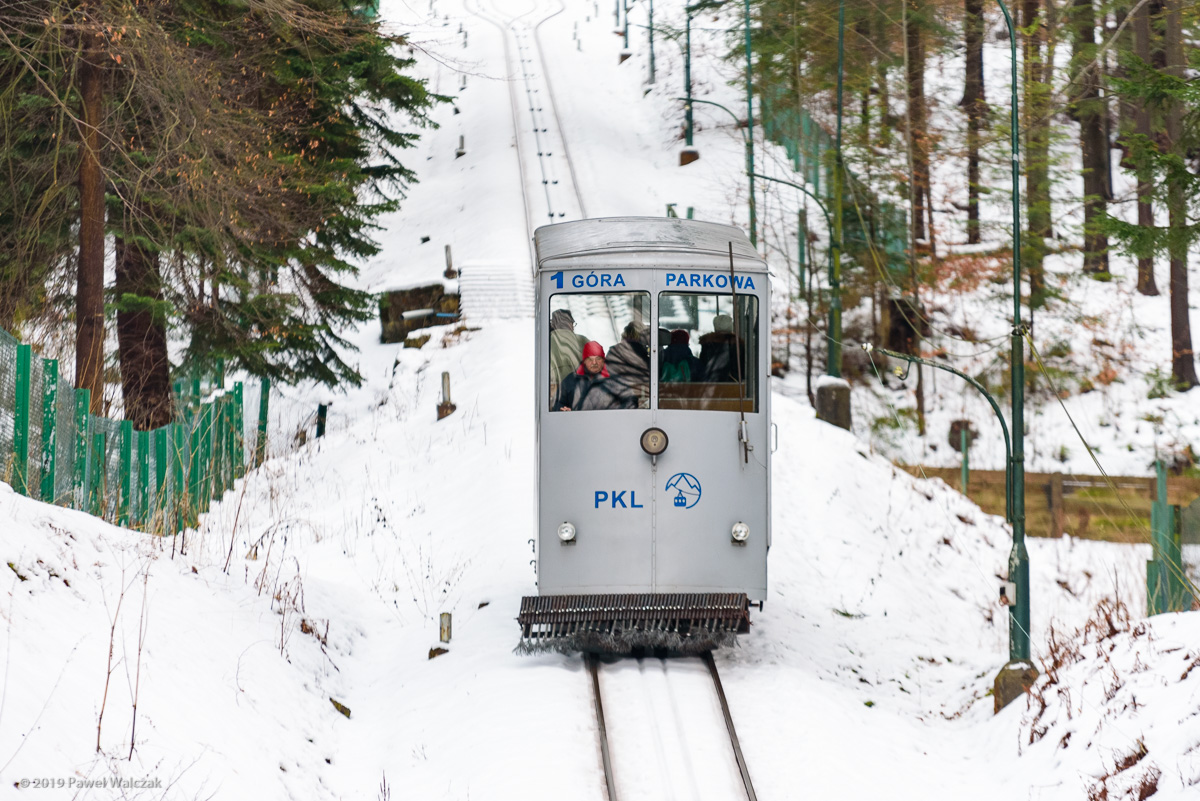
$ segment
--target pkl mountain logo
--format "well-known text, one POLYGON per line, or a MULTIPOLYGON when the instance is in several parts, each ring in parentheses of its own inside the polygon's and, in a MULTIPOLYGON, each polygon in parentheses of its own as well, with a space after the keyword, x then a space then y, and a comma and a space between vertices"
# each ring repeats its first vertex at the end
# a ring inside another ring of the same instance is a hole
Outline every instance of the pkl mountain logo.
POLYGON ((665 487, 667 493, 674 493, 672 500, 673 507, 687 509, 693 508, 699 502, 702 492, 701 484, 695 476, 689 473, 682 472, 676 474, 669 479, 665 487))

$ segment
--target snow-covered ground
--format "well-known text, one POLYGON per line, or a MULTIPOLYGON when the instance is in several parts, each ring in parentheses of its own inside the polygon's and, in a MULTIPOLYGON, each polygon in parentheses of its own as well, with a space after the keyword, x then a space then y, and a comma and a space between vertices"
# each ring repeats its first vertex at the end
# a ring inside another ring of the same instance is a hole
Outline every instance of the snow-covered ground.
MULTIPOLYGON (((439 799, 604 799, 589 680, 579 657, 514 655, 518 599, 533 592, 533 320, 469 321, 472 331, 437 328, 421 350, 380 344, 375 324, 351 333, 366 384, 333 397, 328 436, 297 447, 290 434, 329 392, 288 387, 274 403, 272 459, 242 480, 185 539, 160 541, 22 498, 0 484, 0 560, 9 565, 0 602, 0 798, 439 799), (450 372, 457 412, 436 421, 442 372, 450 372), (442 611, 454 615, 448 652, 431 659, 442 611), (115 777, 159 786, 112 786, 115 777)), ((1153 776, 1157 800, 1195 797, 1200 780, 1200 619, 1193 613, 1143 620, 1146 547, 1063 539, 1030 541, 1034 653, 1045 674, 1033 697, 992 716, 991 680, 1007 659, 1007 612, 994 601, 1012 542, 1007 528, 940 482, 915 481, 872 450, 869 439, 815 421, 800 372, 774 381, 773 414, 778 425, 769 598, 739 646, 716 657, 759 798, 1063 799, 1142 798, 1153 776), (1112 625, 1092 611, 1106 598, 1112 625)), ((422 179, 382 234, 386 249, 362 274, 371 289, 437 280, 448 243, 458 264, 529 263, 500 32, 457 0, 383 3, 382 16, 438 58, 420 57, 434 89, 457 97, 409 157, 422 179), (469 152, 454 159, 460 135, 469 152)), ((644 47, 619 67, 610 8, 575 2, 539 27, 589 214, 662 214, 668 202, 695 206, 701 218, 737 222, 744 206, 738 133, 711 125, 698 135, 701 162, 677 168, 677 53, 658 43, 658 85, 646 95, 644 47)), ((621 798, 735 798, 696 660, 647 660, 603 667, 621 798)), ((536 20, 556 9, 549 1, 486 4, 536 20)), ((659 1, 655 21, 679 19, 682 4, 659 1)), ((726 91, 715 70, 700 76, 714 92, 726 91)))

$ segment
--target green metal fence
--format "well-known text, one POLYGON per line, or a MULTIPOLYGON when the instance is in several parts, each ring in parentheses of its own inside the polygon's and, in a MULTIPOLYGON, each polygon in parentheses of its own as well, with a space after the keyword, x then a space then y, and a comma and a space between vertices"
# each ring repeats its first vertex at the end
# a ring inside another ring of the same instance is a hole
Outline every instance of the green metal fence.
POLYGON ((31 349, 0 329, 0 479, 10 483, 17 492, 56 505, 82 510, 120 525, 165 534, 176 533, 196 524, 200 515, 244 474, 248 455, 260 463, 265 445, 269 382, 263 380, 257 425, 251 430, 253 450, 248 452, 242 381, 225 388, 223 368, 207 383, 197 378, 174 384, 174 422, 150 431, 134 431, 130 422, 90 415, 90 391, 72 388, 59 374, 57 360, 37 358, 31 349))
MULTIPOLYGON (((879 197, 848 169, 846 170, 842 221, 844 250, 860 264, 870 268, 875 258, 893 279, 907 271, 908 226, 904 209, 879 197)), ((835 163, 836 142, 807 111, 783 91, 762 98, 762 123, 765 137, 784 148, 795 169, 816 194, 830 197, 834 191, 832 171, 835 163)))

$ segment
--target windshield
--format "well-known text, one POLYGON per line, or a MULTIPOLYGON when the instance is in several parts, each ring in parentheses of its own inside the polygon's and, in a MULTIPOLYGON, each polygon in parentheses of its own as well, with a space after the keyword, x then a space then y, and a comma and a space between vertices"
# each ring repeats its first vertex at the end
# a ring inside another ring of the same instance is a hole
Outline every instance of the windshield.
POLYGON ((650 353, 649 348, 650 294, 646 292, 589 293, 560 293, 552 296, 549 338, 549 407, 551 411, 587 411, 649 408, 650 386, 650 353))
POLYGON ((736 308, 731 294, 663 293, 659 294, 657 345, 659 356, 658 409, 671 409, 757 412, 760 381, 756 371, 758 360, 758 297, 738 294, 736 308))

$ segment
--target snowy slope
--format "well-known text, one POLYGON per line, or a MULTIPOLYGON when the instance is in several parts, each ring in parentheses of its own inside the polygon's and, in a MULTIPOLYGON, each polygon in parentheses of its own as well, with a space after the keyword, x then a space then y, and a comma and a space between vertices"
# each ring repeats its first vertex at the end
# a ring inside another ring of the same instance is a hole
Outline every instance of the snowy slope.
MULTIPOLYGON (((334 396, 327 437, 297 447, 290 434, 329 392, 289 387, 274 404, 272 460, 240 482, 185 541, 158 541, 0 491, 0 560, 12 565, 0 606, 4 626, 0 715, 0 798, 604 799, 588 679, 578 657, 513 655, 519 597, 533 592, 532 320, 469 320, 470 331, 441 327, 421 350, 379 344, 374 324, 352 333, 366 385, 334 396), (450 372, 456 413, 436 421, 442 371, 450 372), (449 652, 431 659, 442 611, 454 614, 449 652), (77 787, 116 776, 161 782, 156 788, 77 787), (78 784, 51 790, 18 787, 39 778, 78 784)), ((1083 627, 1101 598, 1119 599, 1140 615, 1148 549, 1065 539, 1030 542, 1034 649, 1054 669, 1031 707, 1019 701, 994 718, 988 688, 1007 655, 1007 613, 993 601, 1011 542, 1007 529, 942 483, 915 481, 872 452, 865 440, 814 420, 800 376, 775 382, 774 534, 768 598, 749 635, 717 659, 760 798, 1081 798, 1144 740, 1148 755, 1110 781, 1112 799, 1157 766, 1159 799, 1182 799, 1196 793, 1199 679, 1194 614, 1137 622, 1097 644, 1095 634, 1067 637, 1079 659, 1047 641, 1051 623, 1067 633, 1083 627)), ((385 254, 364 268, 363 282, 374 289, 440 278, 444 244, 452 244, 457 263, 529 264, 499 31, 455 1, 435 0, 435 19, 422 3, 384 2, 383 13, 418 46, 454 56, 420 59, 436 90, 460 95, 414 152, 420 181, 384 233, 385 254), (453 158, 461 134, 469 153, 453 158)), ((709 220, 735 219, 741 151, 736 132, 711 129, 699 141, 704 156, 687 172, 675 167, 677 120, 658 89, 643 97, 641 53, 618 68, 609 10, 574 2, 540 26, 590 213, 662 213, 668 201, 697 206, 709 220)), ((658 798, 731 798, 708 770, 724 759, 688 672, 698 663, 646 661, 604 668, 615 698, 625 699, 616 769, 658 798)), ((545 14, 554 6, 514 0, 490 7, 545 14)), ((678 13, 680 4, 660 2, 655 15, 678 13)), ((673 62, 660 52, 660 82, 673 62)))

